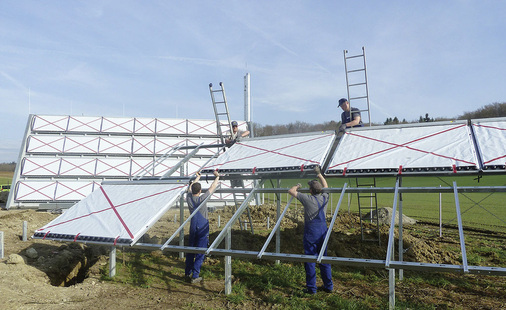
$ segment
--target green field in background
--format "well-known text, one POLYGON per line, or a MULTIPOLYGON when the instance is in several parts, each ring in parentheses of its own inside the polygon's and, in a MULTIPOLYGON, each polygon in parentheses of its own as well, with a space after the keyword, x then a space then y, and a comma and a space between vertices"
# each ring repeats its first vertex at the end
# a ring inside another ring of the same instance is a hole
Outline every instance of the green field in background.
MULTIPOLYGON (((463 224, 470 227, 506 232, 506 193, 459 193, 459 201, 463 224)), ((506 175, 485 175, 478 181, 475 176, 413 177, 402 177, 402 187, 452 187, 454 180, 460 186, 506 186, 506 175)), ((403 195, 403 214, 418 220, 437 223, 439 222, 440 193, 409 193, 403 195)), ((442 193, 441 197, 442 223, 456 225, 457 221, 455 198, 453 193, 442 193)), ((357 194, 346 194, 339 212, 347 211, 358 212, 357 194)), ((356 178, 327 178, 330 187, 342 188, 345 182, 352 187, 356 187, 356 178)), ((394 193, 377 193, 378 208, 393 206, 394 193)), ((377 177, 376 182, 376 187, 395 187, 395 177, 377 177)), ((300 182, 303 188, 307 188, 307 180, 281 180, 281 188, 288 188, 300 182)), ((340 194, 334 193, 331 197, 332 208, 335 209, 339 199, 340 194)), ((286 205, 289 198, 288 194, 281 194, 282 208, 286 205)), ((275 194, 265 194, 264 197, 274 202, 275 194)), ((359 183, 371 183, 372 178, 362 178, 359 183)), ((269 189, 272 185, 267 181, 264 186, 269 189)), ((362 204, 368 199, 361 199, 362 204)))
POLYGON ((8 172, 0 171, 0 185, 7 185, 12 183, 13 173, 14 172, 8 172))

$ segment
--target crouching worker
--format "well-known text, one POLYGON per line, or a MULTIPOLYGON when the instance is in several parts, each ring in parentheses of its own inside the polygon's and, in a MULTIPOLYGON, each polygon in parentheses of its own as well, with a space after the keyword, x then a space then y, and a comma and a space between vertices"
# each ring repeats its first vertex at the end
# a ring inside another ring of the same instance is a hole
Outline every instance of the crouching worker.
MULTIPOLYGON (((200 247, 204 248, 208 246, 209 236, 209 224, 207 202, 199 211, 199 212, 192 217, 190 226, 189 237, 189 247, 200 247)), ((191 214, 199 207, 202 202, 216 190, 219 180, 219 175, 217 171, 214 171, 215 178, 211 185, 206 193, 202 194, 201 185, 199 182, 201 175, 199 171, 195 180, 189 185, 186 199, 190 213, 191 214)), ((197 283, 203 279, 199 275, 200 271, 205 255, 203 254, 186 253, 185 272, 185 278, 188 282, 197 283)))
MULTIPOLYGON (((322 189, 329 187, 318 166, 315 170, 318 180, 313 180, 308 182, 310 191, 310 195, 297 192, 301 186, 300 183, 289 189, 289 194, 298 199, 304 207, 304 235, 303 239, 304 253, 307 255, 318 255, 322 247, 327 231, 326 217, 325 216, 329 198, 329 193, 322 193, 322 189)), ((320 272, 323 283, 322 287, 316 287, 316 276, 315 263, 304 263, 306 274, 306 287, 303 292, 309 294, 314 294, 319 290, 329 293, 333 291, 333 285, 330 264, 319 264, 320 272)), ((325 249, 324 255, 327 255, 327 249, 325 249)))

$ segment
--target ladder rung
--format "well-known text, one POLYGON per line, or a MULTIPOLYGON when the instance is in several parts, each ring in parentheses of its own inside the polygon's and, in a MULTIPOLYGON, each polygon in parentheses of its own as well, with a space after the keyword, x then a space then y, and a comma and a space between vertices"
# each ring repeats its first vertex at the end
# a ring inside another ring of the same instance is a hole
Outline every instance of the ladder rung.
POLYGON ((357 70, 353 70, 347 71, 347 73, 351 73, 356 72, 365 71, 365 69, 355 69, 357 70))
POLYGON ((362 57, 365 55, 363 54, 359 54, 361 55, 357 55, 345 57, 346 59, 350 59, 355 58, 362 57))
POLYGON ((352 87, 350 86, 357 86, 364 85, 368 84, 364 82, 362 83, 351 84, 348 86, 352 87))
POLYGON ((228 115, 226 112, 224 113, 217 113, 217 115, 228 115))
POLYGON ((224 101, 215 101, 214 104, 218 104, 225 103, 224 101))
POLYGON ((222 92, 222 90, 220 89, 218 90, 210 90, 213 92, 222 92))
POLYGON ((368 97, 366 96, 362 96, 360 97, 356 97, 348 99, 351 101, 351 100, 360 99, 364 99, 368 97))

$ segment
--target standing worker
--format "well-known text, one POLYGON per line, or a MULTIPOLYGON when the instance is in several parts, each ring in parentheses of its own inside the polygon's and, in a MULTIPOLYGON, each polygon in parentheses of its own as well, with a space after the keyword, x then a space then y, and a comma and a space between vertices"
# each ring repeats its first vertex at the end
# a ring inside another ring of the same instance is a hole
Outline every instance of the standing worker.
MULTIPOLYGON (((328 229, 325 216, 329 197, 329 193, 322 193, 322 189, 328 187, 327 183, 318 166, 316 166, 315 171, 319 180, 313 180, 308 182, 310 190, 310 195, 299 193, 298 190, 302 185, 299 183, 288 190, 289 194, 298 199, 304 207, 304 235, 303 239, 304 253, 307 255, 318 255, 321 250, 328 229)), ((333 285, 330 264, 319 264, 320 272, 324 285, 321 287, 316 288, 316 276, 315 263, 306 263, 304 265, 306 273, 306 287, 303 292, 309 294, 316 294, 317 290, 321 290, 328 293, 333 292, 333 285)), ((327 255, 327 249, 325 249, 324 255, 327 255)))
POLYGON ((344 131, 346 128, 357 127, 362 127, 363 125, 362 121, 361 120, 361 114, 358 108, 351 108, 351 112, 350 109, 350 105, 347 99, 342 97, 339 101, 339 105, 338 106, 342 108, 343 112, 341 115, 341 125, 339 129, 340 132, 344 131))
POLYGON ((249 137, 250 131, 248 130, 242 131, 244 130, 239 130, 237 121, 232 121, 231 124, 232 128, 232 132, 229 138, 228 137, 225 141, 228 147, 239 141, 243 138, 245 138, 249 137))
MULTIPOLYGON (((189 239, 189 246, 204 248, 208 246, 209 238, 209 224, 207 202, 199 211, 199 212, 192 217, 190 226, 189 239)), ((186 199, 190 213, 192 213, 199 207, 202 202, 216 190, 219 180, 219 175, 217 171, 213 171, 215 178, 208 190, 205 194, 201 195, 201 184, 198 182, 201 176, 200 171, 199 171, 195 180, 189 185, 186 199)), ((185 272, 185 279, 191 283, 199 283, 202 279, 199 275, 200 271, 205 255, 203 254, 186 253, 185 272)))

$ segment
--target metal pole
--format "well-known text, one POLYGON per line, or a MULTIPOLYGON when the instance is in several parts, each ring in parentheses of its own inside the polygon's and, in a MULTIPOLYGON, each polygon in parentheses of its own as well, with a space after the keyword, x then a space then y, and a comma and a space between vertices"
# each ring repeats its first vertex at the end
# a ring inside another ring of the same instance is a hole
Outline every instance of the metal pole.
POLYGON ((22 241, 26 242, 27 240, 27 230, 28 224, 27 226, 27 221, 23 221, 23 226, 22 241))
POLYGON ((321 261, 327 247, 328 241, 330 237, 336 218, 345 193, 347 187, 347 183, 345 183, 342 190, 341 194, 332 219, 327 232, 318 257, 317 262, 321 263, 321 261))
POLYGON ((390 262, 393 256, 394 244, 394 236, 395 220, 395 216, 397 205, 398 193, 399 183, 399 179, 397 179, 395 189, 394 196, 393 207, 391 223, 389 234, 389 238, 388 242, 386 259, 385 266, 385 267, 389 268, 390 262))
MULTIPOLYGON (((439 193, 439 236, 441 239, 442 235, 442 193, 439 193)), ((440 186, 441 188, 441 185, 440 186)))
POLYGON ((0 259, 3 259, 4 257, 4 232, 2 231, 0 231, 0 259))
POLYGON ((390 310, 394 310, 395 308, 395 269, 388 269, 389 273, 389 308, 390 310))
POLYGON ((282 214, 278 217, 277 221, 273 229, 269 235, 267 239, 259 253, 257 257, 258 258, 260 259, 265 251, 268 245, 272 239, 274 234, 276 233, 276 236, 281 223, 284 216, 285 216, 288 209, 294 197, 292 196, 284 209, 282 214))
POLYGON ((113 278, 116 274, 116 247, 112 246, 114 247, 111 247, 109 261, 109 277, 113 278))
POLYGON ((221 226, 221 215, 218 215, 218 228, 222 227, 221 226))
MULTIPOLYGON (((183 226, 184 218, 184 195, 185 194, 181 195, 179 203, 180 203, 180 226, 183 226)), ((184 246, 184 229, 181 229, 179 233, 179 244, 180 246, 184 246)), ((179 252, 179 258, 182 259, 185 257, 185 253, 183 252, 179 252)), ((184 176, 184 168, 185 167, 181 166, 180 171, 180 175, 183 176, 184 176)))
MULTIPOLYGON (((232 273, 231 260, 231 256, 226 256, 224 257, 224 261, 225 267, 224 265, 225 273, 225 295, 230 295, 232 291, 232 273)), ((227 234, 225 238, 225 246, 227 250, 231 250, 231 228, 230 226, 226 228, 227 234)))
POLYGON ((455 181, 453 183, 455 199, 456 207, 456 211, 458 220, 459 236, 461 248, 462 256, 462 261, 463 265, 464 273, 468 273, 469 272, 468 267, 467 257, 465 244, 464 239, 464 235, 463 231, 461 214, 460 209, 458 194, 457 185, 455 181))
MULTIPOLYGON (((398 260, 402 262, 403 260, 403 252, 404 254, 403 245, 403 200, 402 193, 399 193, 399 226, 398 230, 399 238, 398 250, 399 248, 398 260)), ((399 269, 399 280, 402 281, 403 279, 403 269, 399 269)), ((402 177, 399 177, 399 186, 403 187, 402 186, 402 177)))
MULTIPOLYGON (((279 226, 276 230, 276 236, 275 253, 280 253, 280 228, 279 226)), ((281 203, 280 198, 281 200, 281 194, 277 194, 277 220, 281 219, 280 218, 281 212, 281 203)), ((281 181, 279 178, 278 181, 277 187, 280 188, 281 186, 281 181)), ((275 264, 280 264, 280 260, 275 260, 275 264)))

